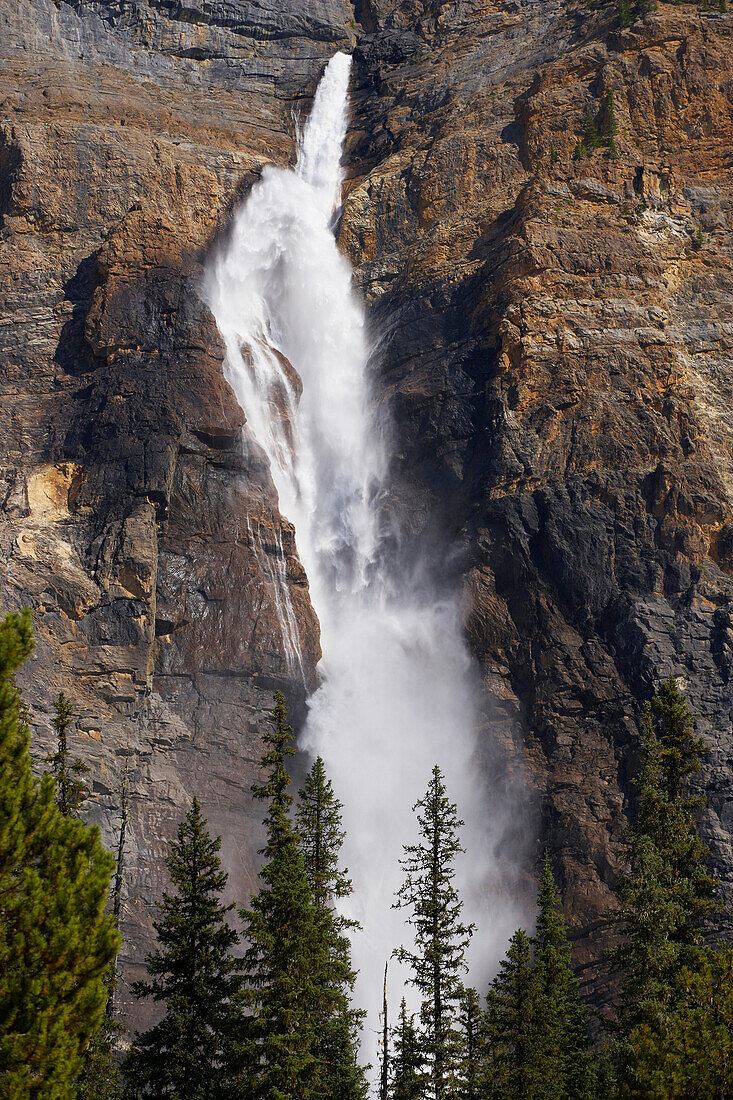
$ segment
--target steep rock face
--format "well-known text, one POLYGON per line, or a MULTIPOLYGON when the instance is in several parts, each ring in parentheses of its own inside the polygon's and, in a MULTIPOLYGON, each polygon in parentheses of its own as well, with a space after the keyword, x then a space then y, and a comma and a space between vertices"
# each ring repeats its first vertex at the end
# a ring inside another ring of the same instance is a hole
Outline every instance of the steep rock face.
POLYGON ((80 716, 74 747, 91 765, 92 795, 86 809, 112 844, 116 836, 121 775, 129 772, 131 831, 126 861, 124 974, 134 978, 152 935, 153 902, 165 882, 164 847, 195 792, 216 831, 223 832, 233 895, 246 899, 255 879, 258 818, 250 797, 264 718, 275 686, 284 689, 298 714, 319 657, 318 629, 290 526, 281 517, 265 460, 248 435, 243 416, 223 376, 221 348, 212 318, 198 296, 203 260, 238 196, 268 159, 287 161, 292 149, 293 116, 321 73, 322 59, 349 41, 350 8, 328 1, 304 19, 298 4, 269 14, 229 4, 189 6, 175 22, 160 5, 56 5, 42 0, 2 5, 0 34, 6 55, 0 76, 3 111, 0 157, 3 407, 1 429, 3 523, 0 529, 2 609, 32 606, 38 648, 22 679, 34 716, 38 756, 50 745, 51 703, 59 688, 68 691, 80 716), (284 647, 277 610, 282 567, 300 636, 303 674, 284 647))
POLYGON ((733 891, 731 768, 731 535, 730 308, 731 96, 733 20, 670 4, 621 32, 614 5, 516 4, 370 6, 371 34, 361 40, 357 117, 380 120, 353 133, 351 186, 340 231, 381 330, 389 334, 381 356, 382 376, 400 422, 399 492, 420 534, 425 513, 437 511, 466 547, 470 642, 487 674, 487 698, 517 699, 531 779, 541 810, 540 836, 555 853, 588 982, 602 998, 606 987, 596 970, 607 931, 602 918, 617 870, 639 706, 660 676, 681 677, 712 750, 703 776, 711 800, 704 825, 728 899, 733 891), (587 116, 616 143, 580 150, 587 116))
POLYGON ((309 684, 318 658, 318 630, 290 526, 279 515, 269 473, 222 373, 222 353, 211 317, 198 296, 203 261, 264 162, 292 158, 295 115, 307 105, 324 62, 337 48, 355 49, 353 116, 346 157, 349 180, 339 234, 382 340, 375 370, 397 427, 392 505, 413 537, 456 540, 462 547, 469 639, 485 675, 487 756, 503 748, 507 784, 527 783, 536 812, 529 836, 507 836, 529 868, 538 836, 553 848, 590 989, 605 994, 597 969, 625 817, 638 706, 660 674, 682 676, 713 750, 704 771, 711 802, 705 825, 727 891, 733 889, 730 714, 731 622, 730 204, 732 19, 668 4, 621 32, 612 2, 588 6, 556 0, 256 3, 251 0, 192 0, 176 5, 143 0, 8 0, 0 10, 0 181, 3 399, 0 587, 2 610, 31 604, 39 645, 24 679, 41 753, 48 744, 51 699, 60 686, 70 691, 81 717, 75 747, 93 766, 89 813, 114 840, 120 775, 130 769, 133 837, 127 863, 125 974, 134 977, 150 939, 151 901, 161 890, 164 845, 194 791, 225 842, 233 892, 243 897, 254 880, 257 816, 248 793, 270 690, 281 685, 300 712, 307 688, 283 645, 275 595, 281 541, 309 684), (617 159, 601 148, 573 160, 589 109, 603 131, 609 91, 614 92, 617 159))

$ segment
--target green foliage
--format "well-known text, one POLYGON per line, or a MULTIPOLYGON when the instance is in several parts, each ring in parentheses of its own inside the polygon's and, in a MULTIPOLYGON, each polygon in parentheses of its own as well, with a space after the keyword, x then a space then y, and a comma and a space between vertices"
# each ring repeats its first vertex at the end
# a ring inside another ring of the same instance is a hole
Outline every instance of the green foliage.
POLYGON ((393 1056, 391 1062, 390 1082, 391 1086, 389 1093, 390 1100, 423 1100, 425 1086, 422 1054, 419 1036, 413 1016, 407 1014, 406 1001, 402 998, 398 1024, 393 1033, 393 1056))
POLYGON ((616 136, 618 132, 618 124, 616 118, 614 92, 609 90, 603 108, 603 139, 608 148, 609 157, 612 159, 618 159, 618 150, 616 144, 616 136))
POLYGON ((483 1016, 477 991, 473 988, 466 988, 463 994, 460 1007, 461 1051, 459 1073, 459 1087, 457 1093, 458 1100, 483 1100, 482 1081, 485 1076, 485 1060, 483 1016))
POLYGON ((70 752, 68 744, 68 736, 73 720, 73 711, 70 701, 61 691, 55 702, 53 724, 57 738, 57 751, 48 758, 56 784, 56 797, 61 812, 66 816, 76 815, 86 796, 86 788, 82 777, 89 772, 89 768, 80 758, 70 759, 70 752))
POLYGON ((421 994, 421 1042, 427 1065, 426 1096, 432 1100, 440 1100, 453 1094, 452 1085, 458 1070, 460 1039, 457 1023, 458 1010, 463 992, 462 975, 465 969, 465 955, 474 927, 461 921, 462 905, 454 885, 454 860, 463 851, 458 834, 463 822, 459 820, 456 806, 448 800, 441 770, 435 765, 426 795, 412 807, 418 814, 420 840, 417 844, 405 847, 402 862, 405 879, 398 893, 396 907, 411 909, 407 922, 414 928, 416 950, 399 949, 396 955, 412 969, 411 982, 421 994))
POLYGON ((697 970, 683 969, 676 979, 672 1009, 656 1028, 645 1023, 632 1030, 630 1038, 635 1068, 635 1082, 624 1094, 646 1100, 686 1100, 692 1096, 700 1100, 718 1100, 733 1093, 733 948, 729 946, 718 952, 707 952, 697 970))
POLYGON ((698 251, 702 248, 705 242, 705 237, 701 226, 698 226, 693 236, 692 243, 694 249, 698 251))
POLYGON ((535 1038, 541 1026, 539 987, 533 965, 530 937, 520 928, 512 935, 506 955, 490 988, 487 1000, 486 1024, 488 1068, 485 1084, 486 1095, 493 1100, 534 1100, 545 1095, 542 1091, 545 1083, 535 1055, 535 1038))
POLYGON ((589 107, 585 113, 583 123, 583 136, 582 141, 585 151, 589 153, 601 145, 601 140, 599 136, 594 111, 589 107))
POLYGON ((587 152, 583 141, 579 139, 576 143, 573 152, 573 160, 578 161, 586 156, 587 152))
POLYGON ((539 989, 539 1009, 540 1025, 535 1041, 535 1054, 546 1080, 555 1082, 559 1095, 568 1100, 592 1100, 597 1095, 595 1078, 588 1045, 586 1012, 580 1000, 577 981, 572 972, 567 932, 548 856, 546 851, 540 883, 538 899, 539 912, 534 947, 535 974, 539 989))
POLYGON ((554 167, 558 163, 559 159, 559 155, 555 146, 554 142, 551 142, 550 147, 550 165, 554 167))
POLYGON ((599 1095, 598 1082, 589 1048, 585 1011, 579 997, 578 984, 572 973, 567 931, 549 861, 546 853, 539 887, 537 933, 531 941, 521 929, 515 935, 501 970, 489 993, 487 1019, 490 1096, 502 1099, 521 1095, 536 1100, 592 1100, 599 1095))
POLYGON ((146 960, 148 980, 135 983, 132 990, 138 998, 149 997, 166 1008, 162 1020, 145 1033, 136 1037, 125 1062, 125 1093, 126 1097, 168 1096, 183 1100, 218 1100, 227 1094, 227 1067, 232 1024, 232 1009, 241 986, 240 963, 230 953, 239 939, 226 920, 233 907, 224 905, 219 898, 228 881, 219 858, 221 840, 210 836, 197 799, 179 828, 166 862, 176 893, 164 893, 155 925, 159 946, 146 960))
POLYGON ((59 812, 51 775, 37 781, 31 770, 28 727, 13 676, 33 648, 30 614, 8 615, 0 625, 0 1094, 18 1100, 74 1100, 83 1052, 102 1021, 106 999, 104 976, 119 947, 112 919, 103 914, 113 861, 101 845, 97 830, 59 812))
POLYGON ((633 21, 633 15, 630 0, 619 0, 618 9, 619 19, 621 27, 624 28, 629 27, 633 21))
POLYGON ((319 1063, 317 1079, 311 1095, 336 1100, 357 1100, 366 1096, 368 1087, 365 1075, 357 1060, 359 1032, 364 1013, 351 1008, 350 997, 356 976, 351 964, 350 942, 346 933, 359 927, 356 922, 346 920, 334 911, 334 901, 348 896, 353 890, 347 873, 339 867, 339 856, 344 837, 341 825, 341 803, 336 799, 322 759, 317 757, 299 794, 296 818, 296 826, 304 856, 306 873, 315 905, 314 936, 322 941, 316 957, 324 962, 324 971, 312 975, 316 1003, 312 1019, 315 1035, 313 1052, 319 1063))
MULTIPOLYGON (((105 1012, 99 1027, 91 1039, 84 1053, 82 1069, 77 1080, 76 1100, 120 1100, 122 1083, 120 1072, 114 1057, 115 1043, 124 1029, 121 1024, 114 1021, 109 1012, 105 1012)), ((108 1007, 111 1002, 115 980, 115 971, 111 966, 105 978, 108 1007)))
MULTIPOLYGON (((620 1035, 627 1037, 637 1028, 659 1029, 671 1007, 678 976, 685 967, 695 970, 701 959, 702 924, 719 906, 715 896, 715 882, 706 868, 707 850, 696 832, 696 816, 703 799, 689 792, 689 778, 699 770, 705 743, 695 736, 692 715, 672 676, 663 683, 645 713, 641 731, 641 764, 637 782, 639 801, 636 822, 630 830, 628 844, 629 874, 619 882, 620 907, 617 915, 622 928, 623 940, 613 954, 625 973, 618 1015, 620 1035)), ((627 1088, 634 1085, 634 1051, 627 1046, 619 1059, 627 1088)))
POLYGON ((298 803, 296 813, 296 824, 304 857, 306 872, 315 903, 322 910, 330 909, 334 899, 347 897, 353 890, 347 872, 339 868, 339 854, 345 835, 341 826, 342 805, 335 797, 331 782, 326 775, 324 762, 319 755, 306 777, 304 786, 298 793, 298 803))
POLYGON ((316 1022, 323 1010, 323 989, 320 977, 329 963, 319 925, 320 916, 312 896, 299 839, 289 815, 292 799, 287 790, 290 782, 286 762, 294 754, 292 728, 287 724, 284 697, 277 691, 272 716, 273 730, 264 737, 267 750, 260 761, 266 780, 252 789, 257 798, 267 802, 265 861, 260 873, 262 886, 241 915, 245 925, 245 937, 249 945, 245 955, 246 1001, 252 1012, 240 1046, 241 1080, 247 1084, 247 1096, 272 1100, 309 1100, 318 1084, 319 1064, 316 1054, 316 1022))

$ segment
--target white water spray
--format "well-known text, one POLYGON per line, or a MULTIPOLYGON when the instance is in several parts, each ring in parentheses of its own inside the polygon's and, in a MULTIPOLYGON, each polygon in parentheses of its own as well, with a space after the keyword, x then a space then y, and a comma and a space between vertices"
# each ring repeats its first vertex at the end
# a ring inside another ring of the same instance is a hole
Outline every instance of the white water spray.
MULTIPOLYGON (((337 53, 327 66, 301 139, 296 169, 266 168, 236 217, 231 238, 208 272, 206 294, 226 346, 226 371, 255 437, 268 455, 282 513, 294 523, 299 554, 309 579, 312 601, 321 623, 322 684, 312 697, 302 746, 322 756, 344 808, 345 856, 355 887, 349 910, 364 926, 354 939, 354 961, 360 972, 356 998, 369 1011, 368 1028, 376 1029, 385 960, 397 945, 410 943, 402 912, 390 908, 400 881, 401 844, 414 840, 413 802, 425 792, 433 764, 438 762, 466 825, 463 836, 467 851, 458 873, 469 919, 480 926, 471 955, 481 981, 503 948, 516 916, 491 896, 492 852, 497 838, 475 756, 477 722, 471 664, 463 639, 457 598, 438 598, 430 584, 409 582, 380 539, 380 497, 386 486, 387 454, 369 384, 369 350, 362 307, 351 287, 351 269, 336 247, 330 221, 341 197, 340 153, 346 130, 350 58, 337 53)), ((401 977, 393 964, 392 1001, 402 996, 401 977)), ((294 644, 292 625, 283 616, 285 648, 294 644)), ((367 1033, 365 1056, 376 1062, 376 1051, 367 1033)))

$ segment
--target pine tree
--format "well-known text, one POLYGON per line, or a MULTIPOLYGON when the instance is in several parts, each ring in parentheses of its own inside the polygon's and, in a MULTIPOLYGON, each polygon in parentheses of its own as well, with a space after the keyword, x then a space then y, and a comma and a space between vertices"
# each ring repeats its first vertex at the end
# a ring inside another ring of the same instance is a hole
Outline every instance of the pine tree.
POLYGON ((597 1095, 595 1078, 588 1043, 586 1012, 580 1000, 577 981, 572 973, 570 951, 565 922, 560 910, 560 903, 547 851, 539 885, 537 930, 534 940, 534 965, 539 994, 539 1008, 534 1056, 541 1065, 541 1072, 557 1091, 545 1093, 569 1100, 592 1100, 597 1095))
POLYGON ((390 1100, 423 1100, 425 1081, 422 1054, 418 1032, 412 1015, 408 1015, 405 998, 401 1002, 400 1013, 397 1026, 393 1032, 393 1046, 394 1052, 390 1069, 390 1100))
MULTIPOLYGON (((639 796, 637 819, 629 833, 628 850, 630 873, 619 881, 619 917, 623 940, 612 953, 625 972, 617 1025, 622 1036, 643 1025, 659 1030, 673 1000, 675 982, 683 966, 694 970, 702 957, 702 928, 704 920, 720 907, 715 896, 715 882, 706 868, 708 850, 696 833, 696 817, 703 799, 689 792, 689 780, 699 769, 705 743, 695 735, 692 715, 672 676, 667 679, 646 709, 641 731, 641 764, 637 784, 639 796)), ((633 1080, 633 1052, 627 1047, 620 1057, 626 1081, 633 1080)))
POLYGON ((240 1045, 242 1064, 240 1079, 247 1087, 247 1096, 269 1100, 310 1100, 318 1082, 319 1062, 314 1052, 316 1046, 315 1019, 322 1006, 322 988, 316 977, 323 974, 327 961, 318 927, 319 916, 307 877, 302 849, 289 813, 291 805, 287 761, 294 753, 292 728, 287 724, 284 697, 277 691, 272 715, 273 729, 264 738, 267 749, 260 762, 266 781, 252 787, 255 797, 267 802, 265 861, 260 873, 262 886, 241 915, 245 925, 245 938, 249 945, 245 954, 246 1000, 252 1012, 240 1045))
POLYGON ((158 920, 154 921, 159 947, 145 959, 149 978, 132 986, 136 998, 151 997, 166 1008, 163 1018, 147 1032, 136 1037, 125 1063, 126 1097, 171 1097, 179 1100, 218 1100, 228 1095, 228 1055, 232 1008, 241 985, 240 964, 231 953, 239 938, 226 919, 234 906, 222 904, 220 896, 228 881, 219 857, 221 838, 212 839, 196 798, 181 825, 166 861, 175 893, 163 893, 158 920))
POLYGON ((320 1006, 314 1006, 313 1024, 316 1036, 313 1052, 320 1064, 314 1096, 339 1100, 359 1100, 367 1095, 368 1086, 364 1071, 358 1064, 359 1033, 364 1013, 351 1007, 350 999, 356 976, 351 964, 351 950, 348 934, 359 927, 358 923, 340 916, 334 909, 334 902, 349 896, 353 889, 347 873, 339 867, 339 856, 344 837, 341 822, 342 805, 335 796, 322 759, 317 757, 300 791, 296 815, 296 825, 305 861, 306 872, 316 910, 315 934, 321 938, 322 946, 318 954, 325 962, 325 972, 313 975, 313 985, 320 988, 320 1006))
MULTIPOLYGON (((111 963, 105 978, 107 996, 105 1014, 99 1028, 92 1038, 84 1054, 83 1065, 77 1084, 77 1100, 116 1100, 121 1094, 122 1081, 115 1057, 115 1047, 118 1039, 125 1029, 115 1018, 114 997, 117 984, 117 958, 111 963)), ((115 873, 111 899, 111 905, 115 926, 119 931, 122 907, 122 891, 126 834, 128 819, 128 804, 127 771, 125 771, 120 788, 121 817, 117 848, 115 873)))
POLYGON ((31 652, 33 644, 30 614, 8 615, 0 625, 0 1094, 18 1100, 74 1100, 83 1051, 102 1020, 106 998, 103 978, 119 946, 112 920, 103 914, 113 859, 102 847, 97 830, 61 813, 56 803, 54 782, 50 774, 39 781, 32 773, 29 751, 30 733, 13 676, 31 652))
POLYGON ((421 994, 421 1040, 427 1063, 427 1096, 432 1100, 444 1100, 455 1095, 460 1038, 457 1027, 458 1008, 463 991, 462 974, 465 970, 465 955, 474 927, 461 921, 462 905, 454 885, 456 855, 463 852, 458 833, 463 824, 458 818, 456 806, 448 799, 440 768, 435 765, 426 795, 412 807, 418 812, 419 843, 404 848, 405 855, 401 862, 406 877, 397 895, 396 906, 410 908, 408 922, 415 932, 415 951, 399 948, 397 957, 412 969, 411 982, 421 994))
POLYGON ((619 0, 619 4, 618 6, 620 23, 622 28, 627 28, 633 23, 633 15, 630 0, 619 0))
POLYGON ((86 797, 86 787, 82 777, 89 772, 89 767, 79 758, 70 759, 70 750, 68 744, 68 736, 73 720, 73 711, 70 701, 61 691, 55 701, 53 725, 57 738, 57 751, 48 758, 56 784, 56 795, 59 808, 63 814, 69 816, 77 814, 79 809, 86 797))
POLYGON ((484 1053, 483 1015, 477 991, 473 988, 467 988, 463 993, 460 1010, 461 1043, 460 1084, 457 1094, 460 1100, 483 1100, 482 1081, 485 1076, 484 1053))
MULTIPOLYGON (((81 1069, 77 1081, 76 1100, 116 1100, 120 1096, 121 1082, 119 1070, 114 1060, 114 1044, 122 1028, 114 1022, 110 1014, 114 986, 116 982, 116 956, 104 977, 106 996, 105 1013, 83 1052, 81 1069)), ((87 794, 86 786, 82 777, 90 770, 81 758, 70 759, 69 736, 74 717, 71 700, 61 691, 54 704, 53 724, 57 738, 57 751, 47 758, 56 784, 56 799, 60 812, 66 816, 77 816, 87 794)), ((113 911, 114 927, 118 928, 118 913, 113 911)))
POLYGON ((511 939, 506 956, 490 988, 487 1000, 486 1026, 488 1066, 484 1083, 485 1095, 493 1100, 545 1100, 547 1083, 544 1076, 542 1062, 537 1057, 535 1041, 541 1026, 541 995, 532 959, 531 941, 524 930, 518 929, 511 939))

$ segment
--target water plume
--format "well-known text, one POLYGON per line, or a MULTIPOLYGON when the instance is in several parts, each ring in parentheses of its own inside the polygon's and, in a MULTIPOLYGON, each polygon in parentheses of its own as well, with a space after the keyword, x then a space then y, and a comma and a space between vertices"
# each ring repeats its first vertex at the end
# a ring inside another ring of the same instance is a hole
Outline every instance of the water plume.
MULTIPOLYGON (((340 157, 346 131, 350 59, 340 52, 329 61, 299 141, 298 161, 293 171, 268 166, 236 215, 229 240, 209 269, 205 292, 226 347, 226 372, 256 438, 268 456, 282 514, 294 523, 298 548, 321 627, 321 685, 311 697, 301 746, 322 756, 344 808, 345 856, 355 886, 348 910, 364 927, 352 944, 358 970, 357 1001, 369 1011, 368 1027, 376 1030, 385 960, 397 945, 410 943, 403 912, 390 908, 400 880, 401 845, 415 839, 412 804, 425 792, 434 762, 440 765, 466 824, 463 840, 468 851, 457 872, 469 916, 481 929, 472 949, 472 963, 485 975, 503 948, 516 916, 494 892, 495 846, 503 824, 489 798, 476 760, 476 675, 464 641, 457 591, 446 594, 432 566, 405 569, 392 530, 387 540, 380 509, 388 488, 388 431, 378 412, 370 380, 370 349, 363 307, 353 290, 349 264, 338 250, 331 227, 342 184, 340 157)), ((291 622, 283 611, 284 647, 297 645, 291 622)), ((391 984, 393 1002, 403 995, 396 963, 391 984)), ((375 1062, 376 1050, 367 1033, 365 1056, 375 1062)))

